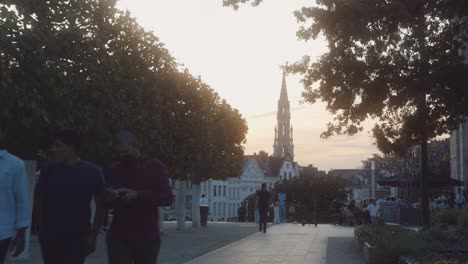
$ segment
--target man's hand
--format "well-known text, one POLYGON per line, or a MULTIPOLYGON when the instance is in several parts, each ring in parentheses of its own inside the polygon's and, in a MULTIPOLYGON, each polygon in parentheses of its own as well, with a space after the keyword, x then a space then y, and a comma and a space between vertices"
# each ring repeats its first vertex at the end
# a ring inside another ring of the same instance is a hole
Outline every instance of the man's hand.
POLYGON ((119 196, 121 196, 123 201, 132 201, 137 199, 138 195, 137 191, 131 189, 125 188, 115 190, 119 193, 119 196))
POLYGON ((85 256, 87 256, 93 253, 96 249, 97 232, 93 231, 91 231, 88 235, 85 241, 85 248, 84 246, 85 252, 85 256))
POLYGON ((17 257, 19 255, 24 251, 25 247, 25 228, 19 230, 18 231, 15 237, 12 241, 11 245, 11 249, 13 253, 13 257, 17 257))

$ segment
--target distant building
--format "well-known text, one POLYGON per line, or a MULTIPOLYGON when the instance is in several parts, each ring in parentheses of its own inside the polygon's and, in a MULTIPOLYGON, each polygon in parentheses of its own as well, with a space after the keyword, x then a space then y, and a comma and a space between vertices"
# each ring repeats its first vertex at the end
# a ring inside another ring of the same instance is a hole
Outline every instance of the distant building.
POLYGON ((465 190, 468 190, 468 117, 463 124, 460 124, 458 128, 452 132, 450 139, 450 158, 451 156, 450 164, 451 178, 457 179, 463 181, 465 190))

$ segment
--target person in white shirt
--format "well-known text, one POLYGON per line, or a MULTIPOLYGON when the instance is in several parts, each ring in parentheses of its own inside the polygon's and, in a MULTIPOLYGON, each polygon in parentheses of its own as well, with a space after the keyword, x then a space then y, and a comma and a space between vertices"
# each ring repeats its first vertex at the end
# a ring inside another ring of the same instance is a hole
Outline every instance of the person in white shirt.
POLYGON ((380 204, 381 202, 385 202, 385 200, 382 195, 377 201, 376 203, 377 209, 380 209, 380 204))
POLYGON ((30 206, 28 200, 28 187, 26 169, 23 161, 10 153, 6 149, 6 136, 0 128, 0 264, 3 263, 7 252, 9 248, 14 248, 13 254, 14 258, 24 251, 25 245, 25 233, 27 228, 30 227, 31 219, 30 206))
POLYGON ((207 221, 209 209, 209 202, 207 198, 206 199, 205 194, 202 194, 202 198, 200 198, 200 207, 201 225, 203 227, 207 227, 207 221))
POLYGON ((375 204, 375 200, 371 199, 369 205, 367 207, 367 212, 368 210, 371 218, 372 223, 375 223, 376 218, 377 214, 377 208, 375 204))

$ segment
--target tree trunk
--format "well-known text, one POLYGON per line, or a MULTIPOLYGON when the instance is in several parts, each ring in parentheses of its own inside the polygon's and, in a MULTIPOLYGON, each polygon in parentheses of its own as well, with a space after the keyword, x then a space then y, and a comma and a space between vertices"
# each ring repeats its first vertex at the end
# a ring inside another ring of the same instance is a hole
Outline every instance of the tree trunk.
POLYGON ((200 220, 201 220, 200 212, 199 207, 200 209, 200 199, 201 195, 200 180, 197 173, 192 173, 191 177, 192 187, 192 211, 191 209, 192 217, 192 228, 200 228, 201 224, 200 220))
POLYGON ((430 222, 430 218, 429 203, 428 199, 429 197, 429 176, 427 156, 428 156, 428 144, 425 139, 420 146, 420 163, 421 191, 422 207, 422 211, 423 225, 425 228, 429 226, 430 222))
POLYGON ((185 209, 186 191, 186 181, 184 180, 180 180, 177 185, 176 200, 176 210, 177 230, 181 231, 185 229, 185 215, 186 207, 185 209))

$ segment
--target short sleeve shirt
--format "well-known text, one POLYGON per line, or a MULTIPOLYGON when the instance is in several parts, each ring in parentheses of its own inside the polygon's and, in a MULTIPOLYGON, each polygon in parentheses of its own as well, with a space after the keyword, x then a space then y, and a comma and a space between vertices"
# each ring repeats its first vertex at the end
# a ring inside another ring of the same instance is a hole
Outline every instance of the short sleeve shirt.
POLYGON ((66 235, 81 234, 89 230, 91 219, 91 201, 94 195, 100 192, 104 189, 104 182, 101 170, 95 165, 89 162, 81 161, 73 166, 69 166, 58 164, 54 164, 47 167, 42 171, 38 181, 37 190, 41 194, 44 199, 44 216, 45 232, 51 235, 66 235))

